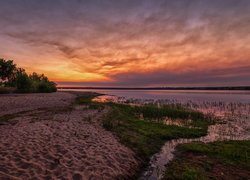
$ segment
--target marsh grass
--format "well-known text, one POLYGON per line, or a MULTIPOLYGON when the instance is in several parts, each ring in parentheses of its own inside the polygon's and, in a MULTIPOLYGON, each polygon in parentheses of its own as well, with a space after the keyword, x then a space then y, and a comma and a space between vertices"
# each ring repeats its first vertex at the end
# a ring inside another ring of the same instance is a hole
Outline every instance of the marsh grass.
MULTIPOLYGON (((171 125, 165 125, 149 119, 151 118, 155 118, 154 112, 155 114, 159 110, 152 106, 148 107, 132 107, 128 105, 114 104, 109 104, 112 108, 112 110, 105 118, 103 122, 103 126, 108 130, 112 131, 119 139, 121 142, 136 152, 143 165, 146 165, 150 157, 154 154, 158 152, 163 145, 167 140, 182 138, 194 138, 204 136, 207 134, 207 127, 210 123, 206 123, 206 127, 199 129, 182 127, 171 125), (147 120, 141 120, 135 115, 139 113, 143 113, 147 120)), ((157 115, 157 117, 162 117, 167 114, 163 112, 168 108, 166 106, 164 109, 160 109, 161 115, 157 115)), ((172 109, 168 110, 168 114, 170 114, 171 110, 172 109)))
POLYGON ((203 154, 207 155, 211 157, 215 157, 219 159, 225 163, 227 163, 235 165, 240 165, 245 166, 250 168, 250 141, 225 141, 221 142, 217 142, 206 144, 202 143, 198 143, 184 144, 179 146, 178 148, 180 151, 187 152, 191 152, 195 154, 203 154))
POLYGON ((141 163, 141 168, 145 168, 148 163, 151 156, 159 151, 166 141, 169 140, 181 138, 195 138, 207 135, 207 127, 215 122, 209 116, 209 118, 202 114, 202 113, 178 106, 173 106, 167 105, 162 107, 158 107, 154 105, 136 106, 132 106, 123 104, 111 103, 107 103, 93 102, 92 99, 99 95, 97 94, 89 94, 89 95, 77 97, 76 104, 85 105, 92 109, 100 109, 106 106, 109 106, 111 110, 106 115, 103 119, 103 127, 116 135, 121 143, 125 145, 131 149, 135 152, 138 158, 141 163), (201 127, 199 128, 193 128, 183 127, 172 125, 163 125, 162 120, 166 117, 174 119, 181 119, 186 122, 188 119, 192 119, 192 124, 196 127, 201 127), (140 120, 138 116, 139 114, 143 114, 144 120, 140 120))
MULTIPOLYGON (((77 96, 75 100, 75 103, 73 104, 80 105, 87 105, 94 104, 98 104, 97 102, 93 102, 92 99, 98 96, 103 95, 98 93, 92 92, 86 92, 82 93, 78 92, 69 92, 76 95, 77 96)), ((101 104, 100 102, 99 104, 101 104)))
POLYGON ((78 94, 73 105, 84 105, 86 106, 82 109, 85 110, 89 109, 93 110, 97 110, 99 111, 103 110, 108 103, 103 103, 91 101, 96 97, 102 95, 98 93, 94 93, 88 92, 89 93, 79 94, 78 94))
POLYGON ((177 151, 175 159, 167 166, 167 168, 164 179, 205 179, 222 178, 223 179, 232 178, 234 173, 235 174, 239 175, 238 179, 248 179, 250 175, 249 173, 250 169, 250 140, 246 141, 230 141, 216 142, 205 144, 196 142, 188 144, 182 144, 177 147, 177 151))
POLYGON ((190 126, 202 128, 206 129, 208 126, 215 123, 214 118, 208 115, 206 115, 198 111, 195 111, 191 109, 185 108, 181 106, 169 105, 165 105, 161 107, 158 107, 154 105, 148 105, 144 106, 139 106, 131 107, 133 112, 139 114, 143 114, 143 117, 147 120, 155 120, 159 122, 162 122, 165 118, 169 118, 174 120, 179 119, 177 120, 181 120, 186 124, 190 126), (188 120, 192 120, 189 123, 188 120))

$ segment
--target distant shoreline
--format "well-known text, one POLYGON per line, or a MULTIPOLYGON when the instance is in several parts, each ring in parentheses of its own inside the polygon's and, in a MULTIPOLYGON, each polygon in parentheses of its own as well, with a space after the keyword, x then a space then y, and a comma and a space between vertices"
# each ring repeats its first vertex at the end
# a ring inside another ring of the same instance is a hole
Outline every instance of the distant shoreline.
POLYGON ((130 88, 126 87, 56 87, 59 89, 86 89, 93 90, 91 89, 104 90, 243 90, 250 91, 250 86, 235 86, 233 87, 152 87, 146 88, 134 87, 130 88))

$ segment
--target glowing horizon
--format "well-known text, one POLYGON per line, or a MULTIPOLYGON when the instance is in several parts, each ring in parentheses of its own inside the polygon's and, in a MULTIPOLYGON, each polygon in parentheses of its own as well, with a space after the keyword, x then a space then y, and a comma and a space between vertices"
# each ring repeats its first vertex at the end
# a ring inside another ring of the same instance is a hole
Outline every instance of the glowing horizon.
POLYGON ((29 72, 33 71, 47 75, 50 79, 59 83, 59 85, 67 84, 87 86, 199 86, 250 85, 250 13, 250 0, 223 0, 219 1, 199 0, 183 0, 169 1, 163 0, 155 1, 151 0, 103 1, 94 0, 88 1, 76 0, 72 1, 62 0, 49 1, 25 0, 21 2, 17 0, 0 1, 0 58, 13 59, 17 65, 24 68, 29 72))

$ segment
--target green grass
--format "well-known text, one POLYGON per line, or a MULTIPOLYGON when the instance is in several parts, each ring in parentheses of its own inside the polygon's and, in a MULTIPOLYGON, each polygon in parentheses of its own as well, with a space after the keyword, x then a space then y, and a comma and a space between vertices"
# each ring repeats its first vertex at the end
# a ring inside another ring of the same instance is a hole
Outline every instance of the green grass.
POLYGON ((103 125, 107 130, 111 131, 118 137, 121 142, 136 152, 139 158, 143 161, 147 162, 151 156, 155 153, 159 151, 163 144, 168 140, 180 138, 193 138, 203 136, 207 134, 207 129, 208 125, 212 124, 213 122, 202 114, 202 113, 184 108, 179 106, 164 106, 160 108, 153 105, 143 106, 138 107, 138 106, 132 107, 134 106, 111 103, 106 103, 92 102, 93 98, 99 95, 95 93, 89 93, 82 96, 77 97, 76 102, 78 104, 87 105, 91 109, 100 109, 106 106, 111 107, 111 111, 107 114, 103 121, 103 125), (155 118, 162 118, 167 116, 174 119, 177 118, 182 118, 184 121, 188 119, 192 119, 195 127, 200 127, 199 129, 195 128, 180 127, 172 125, 172 126, 165 125, 159 121, 160 122, 155 121, 155 118), (141 112, 146 120, 141 120, 137 117, 141 112))
POLYGON ((179 146, 178 149, 181 151, 187 152, 191 152, 197 154, 203 154, 207 155, 211 157, 215 157, 219 159, 225 163, 235 165, 240 165, 245 166, 250 168, 250 141, 223 141, 221 142, 217 142, 206 144, 202 143, 198 143, 184 144, 179 146))
POLYGON ((92 99, 100 95, 97 93, 84 93, 82 94, 81 94, 76 97, 75 104, 82 105, 88 105, 94 103, 93 101, 92 103, 92 99))
POLYGON ((96 97, 103 95, 103 94, 92 92, 69 92, 72 93, 77 96, 74 103, 76 105, 85 105, 89 106, 90 109, 99 109, 101 107, 103 108, 106 103, 94 102, 95 101, 91 101, 96 97))
POLYGON ((250 172, 250 141, 224 141, 222 142, 217 142, 205 144, 203 143, 196 143, 184 144, 177 146, 177 151, 175 159, 167 166, 165 175, 164 179, 222 179, 226 179, 231 178, 235 175, 237 175, 239 179, 249 179, 250 177, 249 170, 250 172))
POLYGON ((176 162, 172 162, 171 166, 172 167, 167 169, 167 173, 165 174, 163 179, 170 180, 177 180, 175 179, 182 180, 204 180, 208 179, 205 174, 205 171, 201 168, 195 166, 194 168, 191 163, 187 163, 179 164, 182 162, 178 161, 174 161, 176 162))
MULTIPOLYGON (((154 105, 140 106, 134 106, 124 105, 112 103, 100 103, 90 101, 99 94, 90 94, 85 96, 79 96, 76 100, 77 104, 87 105, 91 109, 97 109, 102 108, 105 106, 109 106, 111 110, 103 119, 103 127, 115 134, 117 136, 121 143, 125 145, 131 149, 135 152, 138 158, 141 163, 141 168, 145 167, 148 163, 151 156, 159 151, 166 141, 169 140, 181 138, 194 138, 204 136, 207 134, 207 127, 215 122, 211 118, 203 115, 202 113, 181 107, 181 106, 167 105, 159 108, 154 105), (165 125, 161 122, 166 116, 174 120, 177 119, 181 119, 185 122, 189 119, 193 120, 191 125, 199 128, 193 128, 183 127, 171 125, 165 125), (143 114, 144 120, 139 120, 139 114, 143 114)), ((195 171, 193 170, 186 174, 191 177, 195 171)))
POLYGON ((77 96, 76 101, 75 99, 75 104, 80 105, 84 105, 88 106, 83 109, 87 109, 98 110, 98 111, 103 110, 106 104, 107 103, 93 102, 92 99, 94 98, 101 95, 102 94, 87 92, 89 93, 83 93, 77 96))
POLYGON ((167 117, 174 120, 177 119, 182 120, 185 125, 201 128, 205 128, 206 129, 209 125, 214 123, 213 118, 200 112, 185 108, 179 105, 165 105, 161 107, 158 107, 154 105, 147 105, 145 106, 141 106, 131 107, 134 112, 135 113, 139 114, 143 114, 143 117, 147 120, 152 120, 161 121, 165 118, 167 117), (189 122, 188 121, 189 119, 193 121, 189 122))
MULTIPOLYGON (((148 112, 144 109, 149 109, 149 107, 144 108, 133 107, 126 105, 110 104, 112 110, 106 117, 103 122, 103 126, 108 130, 112 131, 120 140, 124 144, 136 152, 138 156, 142 161, 146 163, 153 154, 159 151, 163 144, 168 140, 180 138, 193 138, 203 136, 207 134, 207 127, 205 128, 198 129, 182 127, 174 126, 168 126, 161 123, 158 123, 149 119, 150 116, 146 116, 148 120, 141 120, 136 117, 136 113, 140 112, 144 113, 148 112)), ((153 112, 155 109, 153 106, 153 112)), ((203 121, 204 119, 200 120, 203 121)))

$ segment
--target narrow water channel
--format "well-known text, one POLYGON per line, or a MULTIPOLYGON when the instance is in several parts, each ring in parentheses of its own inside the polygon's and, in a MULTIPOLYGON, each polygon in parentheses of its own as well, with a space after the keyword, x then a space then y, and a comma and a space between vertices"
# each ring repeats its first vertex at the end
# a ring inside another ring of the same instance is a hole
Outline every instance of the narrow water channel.
MULTIPOLYGON (((209 126, 207 135, 203 137, 191 139, 177 139, 169 141, 166 142, 162 148, 160 152, 151 157, 150 163, 148 167, 145 172, 144 171, 139 179, 144 180, 144 179, 149 180, 157 180, 162 178, 166 169, 166 165, 174 158, 174 152, 177 145, 186 143, 197 142, 202 142, 207 143, 216 141, 235 140, 250 140, 250 133, 248 129, 244 129, 240 124, 245 123, 240 120, 235 119, 231 119, 231 120, 224 124, 218 124, 209 126)), ((250 121, 250 118, 245 120, 250 121)))

